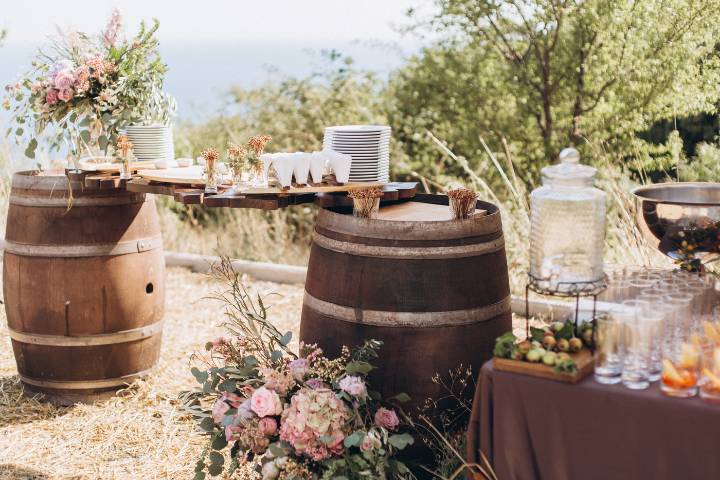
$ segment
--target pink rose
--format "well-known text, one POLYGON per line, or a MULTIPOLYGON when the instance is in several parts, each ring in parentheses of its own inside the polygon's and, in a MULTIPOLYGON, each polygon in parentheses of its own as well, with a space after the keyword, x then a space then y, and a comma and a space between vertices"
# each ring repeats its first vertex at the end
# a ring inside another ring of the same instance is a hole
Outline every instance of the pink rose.
POLYGON ((366 435, 363 439, 360 446, 361 451, 365 452, 373 449, 374 444, 373 439, 366 435))
POLYGON ((212 417, 215 423, 221 424, 227 411, 230 411, 230 406, 224 401, 222 397, 221 397, 216 400, 213 406, 212 411, 212 417))
POLYGON ((289 369, 293 377, 297 381, 301 381, 309 369, 309 363, 307 359, 303 358, 299 358, 292 361, 288 364, 289 369))
POLYGON ((72 88, 68 88, 66 89, 60 90, 58 94, 58 98, 63 101, 66 102, 70 101, 73 97, 74 96, 74 92, 72 88))
POLYGON ((383 427, 389 430, 394 430, 399 424, 399 420, 395 412, 392 410, 380 407, 373 417, 377 426, 383 427))
POLYGON ((59 70, 55 75, 53 79, 53 84, 56 89, 61 91, 66 90, 72 87, 75 81, 73 73, 68 70, 59 70))
POLYGON ((274 418, 270 417, 265 417, 260 419, 258 425, 261 432, 265 435, 269 437, 274 435, 277 433, 278 427, 277 422, 274 418))
POLYGON ((340 389, 354 396, 360 397, 365 396, 367 392, 365 384, 360 377, 348 375, 344 377, 340 380, 339 385, 340 389))
POLYGON ((277 393, 264 387, 260 387, 253 392, 251 399, 251 409, 260 417, 279 415, 282 413, 282 403, 277 393))
POLYGON ((46 98, 46 103, 49 105, 55 105, 58 101, 58 91, 54 89, 50 89, 47 91, 46 98))

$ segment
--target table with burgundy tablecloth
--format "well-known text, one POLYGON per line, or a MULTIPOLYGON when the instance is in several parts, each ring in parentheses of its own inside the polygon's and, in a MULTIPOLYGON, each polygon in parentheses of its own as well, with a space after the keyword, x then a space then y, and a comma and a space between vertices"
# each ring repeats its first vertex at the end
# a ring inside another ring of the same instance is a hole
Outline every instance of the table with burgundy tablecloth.
POLYGON ((470 461, 480 461, 480 451, 485 453, 500 480, 613 480, 636 479, 669 480, 720 479, 720 405, 705 402, 698 398, 686 399, 669 398, 661 394, 657 382, 645 391, 633 391, 618 385, 600 385, 591 376, 574 385, 517 374, 493 370, 491 361, 483 366, 478 383, 468 435, 468 455, 470 461))

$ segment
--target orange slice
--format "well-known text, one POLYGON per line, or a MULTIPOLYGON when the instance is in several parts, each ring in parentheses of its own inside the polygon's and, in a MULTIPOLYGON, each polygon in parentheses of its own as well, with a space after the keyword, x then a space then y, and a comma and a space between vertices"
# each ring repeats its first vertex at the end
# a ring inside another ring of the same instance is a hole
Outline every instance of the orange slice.
POLYGON ((688 344, 683 344, 681 358, 679 364, 682 368, 692 369, 697 366, 698 360, 698 350, 695 346, 688 344))
POLYGON ((720 377, 712 373, 709 369, 705 368, 704 370, 703 368, 703 373, 710 381, 713 385, 713 389, 720 389, 720 377))
POLYGON ((664 359, 662 362, 663 367, 663 371, 662 376, 667 380, 666 383, 682 384, 684 380, 670 360, 664 359))

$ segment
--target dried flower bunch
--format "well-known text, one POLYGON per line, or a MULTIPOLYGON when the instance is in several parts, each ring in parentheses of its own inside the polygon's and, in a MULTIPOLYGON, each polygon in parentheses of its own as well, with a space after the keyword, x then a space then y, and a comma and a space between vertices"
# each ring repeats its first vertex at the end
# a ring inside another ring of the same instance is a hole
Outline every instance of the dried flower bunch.
POLYGON ((247 155, 248 149, 245 145, 241 144, 229 144, 227 151, 228 159, 228 164, 235 174, 238 176, 248 163, 247 155))
POLYGON ((117 141, 116 148, 121 154, 125 160, 128 156, 130 151, 133 147, 133 143, 132 143, 127 135, 119 135, 117 141))
POLYGON ((211 147, 205 149, 201 152, 201 156, 205 159, 208 170, 214 169, 215 164, 219 157, 219 153, 217 149, 211 147))
POLYGON ((148 28, 143 21, 135 38, 125 39, 122 18, 116 9, 103 32, 95 36, 75 30, 61 31, 49 47, 38 52, 32 62, 32 68, 16 83, 6 87, 7 95, 2 105, 12 113, 11 122, 17 126, 8 130, 8 134, 14 132, 17 142, 26 144, 25 155, 34 159, 39 138, 44 135, 48 136, 52 148, 59 149, 68 141, 74 154, 97 146, 102 150, 116 143, 120 130, 132 123, 168 123, 175 109, 174 99, 162 91, 166 66, 161 62, 156 32, 160 24, 156 21, 148 28))
POLYGON ((262 298, 252 299, 228 258, 213 268, 215 274, 227 287, 215 297, 226 304, 227 328, 231 335, 207 344, 202 368, 192 367, 192 373, 201 385, 196 391, 183 394, 185 404, 208 437, 208 445, 195 467, 196 478, 222 475, 226 464, 229 479, 240 466, 254 468, 262 479, 304 480, 343 478, 350 480, 378 478, 393 480, 414 478, 405 465, 397 459, 398 452, 415 441, 409 433, 399 433, 401 425, 396 402, 407 401, 407 395, 401 394, 385 401, 371 389, 367 378, 381 343, 370 339, 357 348, 343 348, 341 355, 334 359, 327 358, 317 346, 300 344, 299 356, 288 347, 293 334, 280 332, 268 318, 262 298), (227 450, 231 462, 224 462, 227 450))
POLYGON ((378 187, 368 187, 366 188, 353 188, 348 191, 348 197, 353 199, 354 207, 354 215, 363 218, 372 218, 377 203, 383 196, 383 191, 378 187))
POLYGON ((449 205, 453 214, 453 218, 458 219, 467 219, 474 213, 478 195, 475 191, 465 188, 457 188, 447 192, 447 196, 449 197, 449 205))
POLYGON ((248 147, 250 151, 248 157, 249 164, 252 169, 257 169, 262 166, 262 162, 260 161, 260 157, 263 153, 266 146, 273 139, 270 135, 258 134, 251 137, 248 142, 248 147))

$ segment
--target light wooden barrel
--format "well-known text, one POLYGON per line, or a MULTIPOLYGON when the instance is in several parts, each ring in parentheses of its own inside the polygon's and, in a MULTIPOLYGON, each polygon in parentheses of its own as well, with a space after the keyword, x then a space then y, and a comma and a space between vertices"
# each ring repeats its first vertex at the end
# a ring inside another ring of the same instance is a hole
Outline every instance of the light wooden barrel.
POLYGON ((160 350, 164 304, 164 261, 160 229, 153 197, 122 191, 84 191, 81 184, 69 181, 64 175, 39 175, 32 172, 20 172, 13 175, 6 231, 3 270, 3 290, 9 330, 20 378, 29 390, 46 393, 49 400, 59 403, 90 401, 107 396, 138 377, 146 374, 157 362, 160 350))
MULTIPOLYGON (((500 213, 494 205, 478 201, 478 207, 488 213, 465 220, 451 220, 446 196, 418 195, 413 202, 380 209, 380 219, 372 220, 357 218, 344 211, 321 210, 317 219, 307 275, 300 336, 305 343, 317 343, 327 354, 338 355, 343 345, 358 345, 368 338, 384 341, 377 364, 378 368, 371 376, 373 386, 385 397, 404 392, 412 397, 406 411, 412 415, 428 399, 439 400, 448 393, 432 379, 436 373, 447 381, 450 372, 462 365, 473 370, 473 379, 483 362, 490 358, 495 338, 511 328, 510 295, 506 259, 500 213)), ((439 408, 452 408, 452 400, 440 400, 439 408)), ((471 387, 464 393, 469 401, 474 393, 471 387)))

